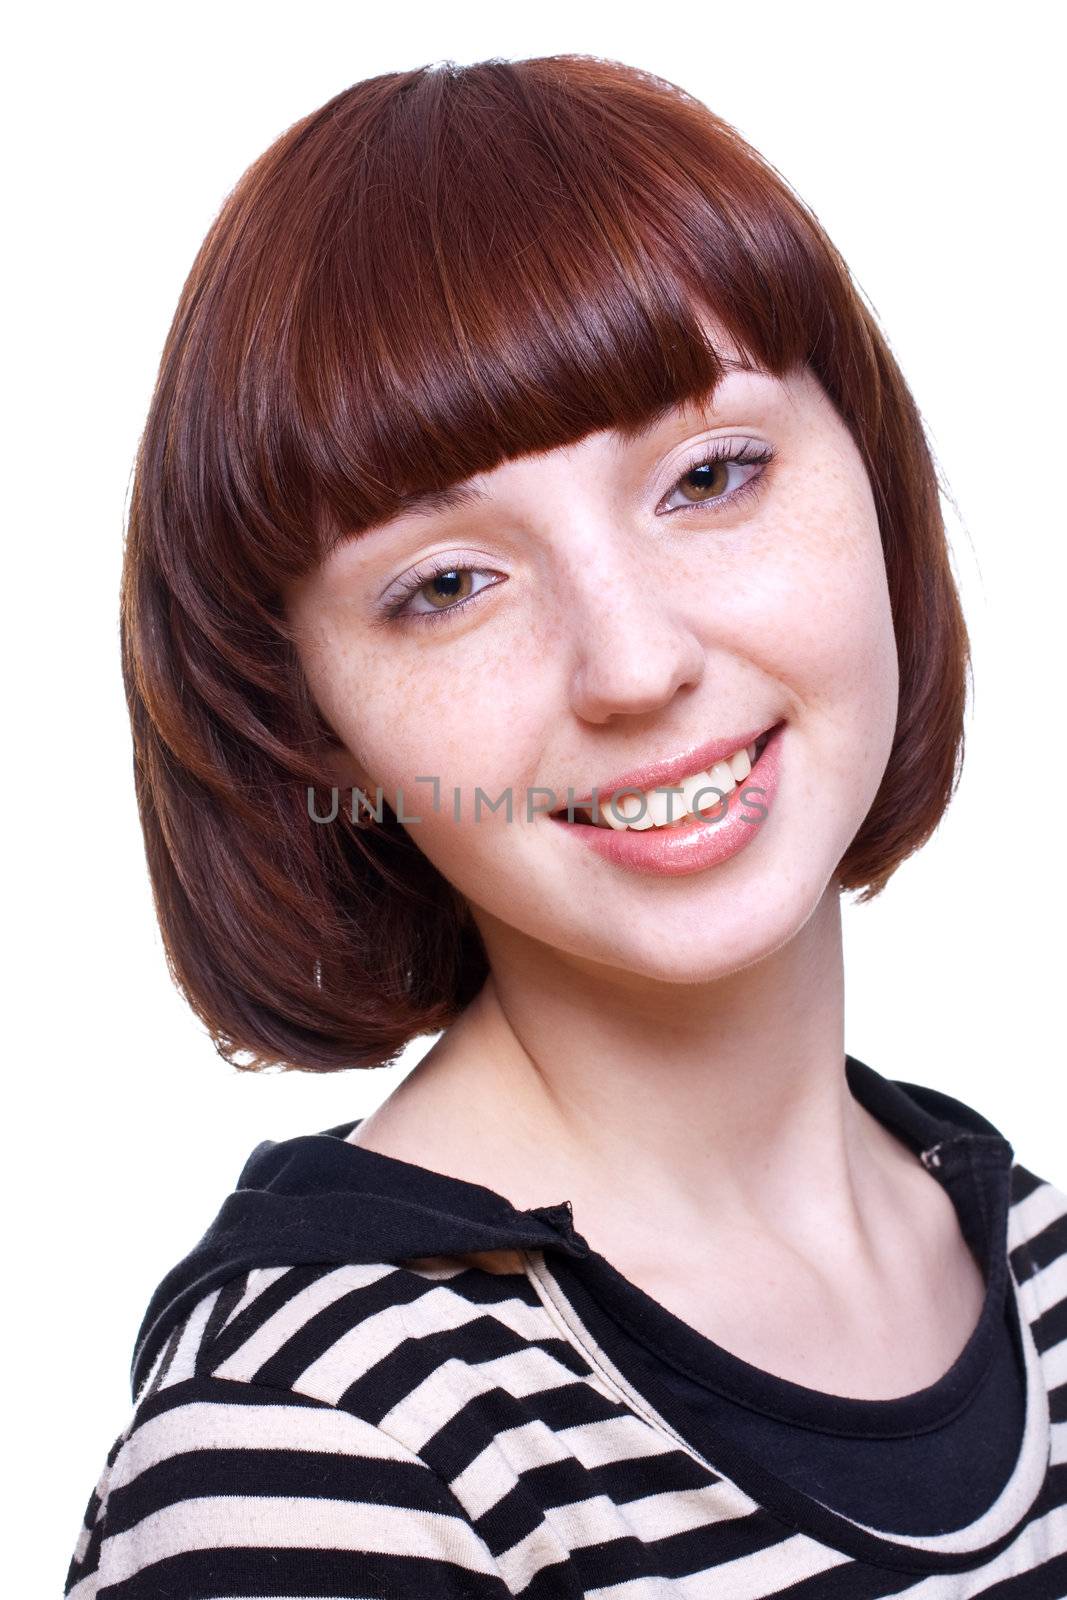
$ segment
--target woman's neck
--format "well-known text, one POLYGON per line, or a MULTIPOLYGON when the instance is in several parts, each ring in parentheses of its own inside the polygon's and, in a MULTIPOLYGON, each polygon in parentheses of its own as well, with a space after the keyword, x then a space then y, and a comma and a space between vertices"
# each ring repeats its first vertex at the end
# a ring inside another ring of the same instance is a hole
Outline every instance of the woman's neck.
POLYGON ((716 985, 636 992, 624 975, 562 968, 539 948, 492 964, 492 976, 476 999, 354 1136, 357 1144, 490 1188, 521 1210, 571 1201, 576 1231, 620 1272, 700 1331, 764 1369, 842 1394, 885 1398, 933 1381, 960 1351, 980 1311, 984 1286, 947 1194, 907 1147, 852 1096, 845 1074, 841 929, 837 895, 828 893, 799 935, 771 958, 716 985), (929 1312, 930 1326, 917 1323, 917 1307, 937 1306, 945 1284, 953 1289, 953 1310, 929 1312), (888 1363, 887 1347, 904 1353, 888 1363))
POLYGON ((571 1199, 579 1233, 598 1216, 628 1230, 650 1224, 780 1227, 785 1215, 799 1240, 858 1228, 874 1159, 882 1168, 914 1158, 851 1097, 844 1071, 842 942, 839 897, 831 888, 800 933, 766 960, 706 986, 633 983, 631 974, 588 967, 497 927, 486 929, 492 972, 479 995, 365 1125, 359 1142, 389 1141, 389 1152, 492 1187, 522 1209, 571 1199))

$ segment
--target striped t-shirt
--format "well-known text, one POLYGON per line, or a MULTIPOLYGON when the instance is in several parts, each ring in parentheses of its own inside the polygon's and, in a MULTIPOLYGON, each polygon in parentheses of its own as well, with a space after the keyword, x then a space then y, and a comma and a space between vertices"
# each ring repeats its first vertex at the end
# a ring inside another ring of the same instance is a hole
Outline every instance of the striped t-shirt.
POLYGON ((1062 1600, 1067 1594, 1067 1195, 1018 1164, 1006 1139, 972 1108, 930 1089, 885 1079, 850 1055, 845 1064, 850 1090, 946 1184, 987 1280, 983 1318, 953 1370, 927 1392, 882 1402, 821 1395, 747 1366, 643 1295, 575 1232, 569 1202, 519 1212, 495 1192, 345 1142, 355 1124, 257 1147, 207 1235, 160 1283, 139 1330, 132 1375, 134 1410, 91 1497, 64 1591, 78 1600, 340 1597, 647 1600, 845 1600, 905 1594, 917 1600, 1062 1600), (970 1482, 935 1493, 962 1453, 970 1482), (839 1470, 851 1448, 863 1491, 839 1470))

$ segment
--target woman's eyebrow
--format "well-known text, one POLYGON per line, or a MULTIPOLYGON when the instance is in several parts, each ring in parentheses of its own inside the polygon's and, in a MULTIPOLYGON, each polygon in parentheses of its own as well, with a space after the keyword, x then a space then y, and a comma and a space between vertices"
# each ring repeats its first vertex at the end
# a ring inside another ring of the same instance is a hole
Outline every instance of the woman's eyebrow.
POLYGON ((706 414, 714 409, 716 398, 720 389, 733 373, 742 372, 760 376, 759 370, 746 361, 725 356, 719 356, 720 373, 716 381, 707 391, 684 400, 669 402, 646 419, 630 425, 618 424, 614 430, 626 444, 633 444, 645 439, 676 414, 693 412, 706 414))
POLYGON ((444 489, 420 491, 398 497, 394 516, 426 516, 490 500, 492 496, 488 490, 479 488, 471 483, 461 483, 444 489))

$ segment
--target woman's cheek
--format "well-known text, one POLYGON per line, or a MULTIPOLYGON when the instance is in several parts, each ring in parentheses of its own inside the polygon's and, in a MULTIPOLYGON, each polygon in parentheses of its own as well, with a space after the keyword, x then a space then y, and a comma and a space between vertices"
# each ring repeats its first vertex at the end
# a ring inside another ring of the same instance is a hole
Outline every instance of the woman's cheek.
POLYGON ((403 815, 397 814, 426 853, 477 848, 490 829, 506 817, 509 793, 513 821, 524 820, 526 785, 536 783, 545 750, 552 747, 552 729, 544 724, 552 696, 541 691, 529 672, 517 674, 502 662, 497 670, 452 679, 444 695, 423 679, 417 692, 382 701, 389 714, 362 729, 367 764, 393 805, 392 793, 403 791, 403 815), (475 822, 474 836, 466 831, 475 822))
POLYGON ((823 490, 779 511, 754 570, 752 607, 760 616, 750 615, 755 639, 766 643, 768 660, 776 664, 782 680, 793 685, 806 700, 845 697, 874 671, 895 670, 895 650, 884 561, 874 504, 865 472, 858 463, 855 469, 822 472, 815 481, 823 490))

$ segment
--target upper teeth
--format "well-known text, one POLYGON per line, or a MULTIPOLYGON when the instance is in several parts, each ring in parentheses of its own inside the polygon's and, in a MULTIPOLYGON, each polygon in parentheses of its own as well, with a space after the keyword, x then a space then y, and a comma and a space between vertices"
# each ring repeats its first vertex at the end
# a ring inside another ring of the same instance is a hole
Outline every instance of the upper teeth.
MULTIPOLYGON (((665 785, 639 794, 634 792, 621 793, 613 810, 610 796, 599 800, 596 813, 590 818, 596 825, 639 831, 652 827, 671 827, 699 811, 716 810, 720 805, 720 795, 724 798, 750 774, 757 745, 753 743, 713 765, 710 769, 698 772, 669 787, 665 785)), ((589 808, 575 808, 582 816, 590 817, 589 808)))

